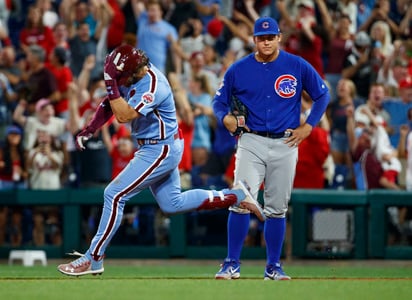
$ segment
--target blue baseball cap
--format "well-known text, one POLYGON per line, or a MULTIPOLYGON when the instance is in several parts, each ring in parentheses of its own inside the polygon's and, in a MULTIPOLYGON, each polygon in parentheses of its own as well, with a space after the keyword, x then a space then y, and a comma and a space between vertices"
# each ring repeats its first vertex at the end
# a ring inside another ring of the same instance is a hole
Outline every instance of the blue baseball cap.
POLYGON ((254 28, 254 36, 271 35, 276 35, 280 34, 280 30, 277 21, 270 17, 261 17, 255 21, 254 28))
POLYGON ((7 125, 6 131, 6 135, 13 134, 17 134, 22 135, 22 133, 23 133, 21 128, 15 125, 9 125, 8 127, 7 125))

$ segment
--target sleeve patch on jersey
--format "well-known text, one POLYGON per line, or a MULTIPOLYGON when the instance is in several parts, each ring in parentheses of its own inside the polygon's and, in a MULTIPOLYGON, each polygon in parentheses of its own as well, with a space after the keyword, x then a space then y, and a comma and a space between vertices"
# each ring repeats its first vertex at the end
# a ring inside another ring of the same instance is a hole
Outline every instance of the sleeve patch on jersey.
POLYGON ((154 100, 154 95, 151 93, 144 93, 142 96, 143 103, 146 105, 151 104, 154 100))
POLYGON ((275 91, 280 97, 285 98, 289 98, 293 97, 296 93, 297 80, 294 76, 289 74, 285 74, 278 77, 275 82, 274 87, 275 91))

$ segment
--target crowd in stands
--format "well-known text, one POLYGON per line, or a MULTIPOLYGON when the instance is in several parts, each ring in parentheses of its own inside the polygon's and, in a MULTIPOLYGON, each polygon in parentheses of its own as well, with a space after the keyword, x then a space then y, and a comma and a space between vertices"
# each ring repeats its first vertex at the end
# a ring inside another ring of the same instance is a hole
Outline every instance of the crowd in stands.
MULTIPOLYGON (((271 16, 278 20, 282 34, 282 46, 284 50, 303 57, 317 70, 329 87, 332 98, 327 113, 308 139, 301 144, 295 183, 295 188, 368 189, 376 188, 412 191, 412 139, 412 38, 412 4, 407 0, 171 0, 0 0, 0 189, 55 189, 79 187, 103 186, 118 174, 137 148, 127 126, 111 120, 88 141, 85 151, 75 149, 73 137, 87 123, 106 91, 102 75, 104 57, 123 42, 145 50, 153 64, 167 75, 174 93, 179 121, 185 140, 185 151, 180 166, 183 188, 202 186, 226 187, 232 185, 236 139, 215 120, 211 103, 225 71, 234 61, 253 51, 253 23, 260 16, 271 16)), ((20 240, 5 229, 3 216, 10 215, 5 207, 0 207, 0 246, 8 235, 8 242, 20 240)), ((303 121, 310 110, 311 99, 302 99, 302 117, 303 121)), ((38 222, 41 211, 37 210, 31 214, 38 222)), ((402 213, 401 223, 408 218, 408 213, 402 213)), ((22 211, 14 211, 22 218, 26 217, 22 211)), ((44 240, 36 236, 33 243, 44 240)), ((48 238, 58 243, 59 238, 48 238)), ((19 230, 11 226, 9 231, 19 230)))

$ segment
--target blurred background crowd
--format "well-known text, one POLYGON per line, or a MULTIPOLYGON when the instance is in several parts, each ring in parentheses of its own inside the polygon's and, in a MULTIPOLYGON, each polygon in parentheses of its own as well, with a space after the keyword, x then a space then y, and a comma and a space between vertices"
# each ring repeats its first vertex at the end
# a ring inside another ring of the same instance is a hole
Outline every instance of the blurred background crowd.
MULTIPOLYGON (((278 20, 282 35, 282 48, 307 60, 325 80, 330 89, 331 99, 327 112, 309 137, 300 145, 295 188, 368 190, 376 188, 400 190, 412 190, 412 146, 412 53, 412 0, 112 0, 0 0, 0 189, 54 189, 103 186, 116 176, 133 156, 136 146, 128 126, 111 120, 88 141, 86 150, 80 152, 75 148, 73 138, 89 120, 106 91, 102 73, 104 57, 118 45, 126 43, 144 50, 154 65, 168 76, 175 98, 179 121, 185 140, 185 152, 180 165, 182 188, 209 186, 217 188, 231 187, 233 181, 234 155, 237 141, 215 119, 211 103, 225 71, 234 61, 254 51, 253 23, 260 16, 270 16, 278 20)), ((29 213, 3 206, 0 210, 0 245, 4 242, 22 244, 25 238, 19 227, 23 218, 30 219, 29 243, 60 243, 58 212, 50 208, 31 208, 29 213), (51 224, 47 235, 36 235, 36 228, 51 224)), ((395 212, 398 225, 408 219, 408 208, 398 208, 395 212)), ((302 122, 310 111, 311 100, 304 95, 302 102, 302 122)), ((136 226, 136 208, 132 208, 130 225, 136 226)))

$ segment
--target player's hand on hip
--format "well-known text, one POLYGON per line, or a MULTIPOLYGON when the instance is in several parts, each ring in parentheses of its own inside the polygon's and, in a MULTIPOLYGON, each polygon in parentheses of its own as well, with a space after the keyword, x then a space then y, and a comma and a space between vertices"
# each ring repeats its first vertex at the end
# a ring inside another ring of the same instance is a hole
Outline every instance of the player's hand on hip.
POLYGON ((297 147, 303 140, 309 136, 312 130, 312 125, 306 123, 301 125, 295 129, 291 129, 285 130, 291 132, 291 134, 285 141, 286 145, 287 143, 289 147, 297 147))

